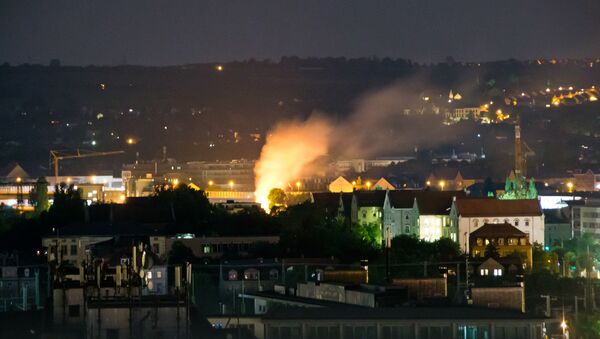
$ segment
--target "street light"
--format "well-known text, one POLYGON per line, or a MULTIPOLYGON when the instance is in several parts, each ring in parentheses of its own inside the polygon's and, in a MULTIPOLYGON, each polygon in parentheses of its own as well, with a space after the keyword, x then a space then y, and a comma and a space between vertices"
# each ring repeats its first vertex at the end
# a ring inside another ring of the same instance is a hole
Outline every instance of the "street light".
POLYGON ((572 192, 574 185, 572 182, 567 182, 567 185, 566 183, 569 192, 572 192))
POLYGON ((368 180, 366 184, 368 190, 370 190, 371 184, 370 180, 369 182, 368 180))
POLYGON ((443 180, 439 182, 439 185, 442 191, 444 190, 445 184, 445 180, 444 182, 443 180))
POLYGON ((299 192, 300 191, 301 183, 302 182, 298 181, 296 183, 297 191, 299 192))
POLYGON ((234 181, 232 180, 230 180, 228 184, 231 190, 233 190, 234 185, 234 181))

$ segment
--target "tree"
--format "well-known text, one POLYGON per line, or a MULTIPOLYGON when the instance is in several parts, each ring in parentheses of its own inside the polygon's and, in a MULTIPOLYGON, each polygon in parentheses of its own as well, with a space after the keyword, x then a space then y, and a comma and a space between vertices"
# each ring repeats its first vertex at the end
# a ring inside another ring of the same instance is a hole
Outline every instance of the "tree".
POLYGON ((286 195, 284 191, 282 189, 278 188, 275 188, 271 189, 268 195, 269 207, 269 209, 273 209, 273 207, 278 207, 285 206, 286 202, 286 195))
POLYGON ((84 206, 85 202, 81 198, 79 190, 75 189, 73 184, 69 185, 62 183, 55 186, 54 200, 48 211, 48 215, 50 219, 50 222, 59 227, 67 223, 77 221, 84 221, 84 206))
POLYGON ((497 248, 495 244, 491 243, 490 243, 486 246, 485 253, 485 257, 487 258, 491 258, 498 259, 500 256, 497 248))
POLYGON ((43 175, 42 177, 38 178, 34 187, 30 192, 30 202, 34 207, 34 214, 38 215, 48 210, 49 206, 48 191, 48 183, 43 175))
POLYGON ((180 241, 174 242, 168 255, 168 264, 183 264, 186 262, 193 262, 196 258, 193 252, 190 248, 186 246, 180 241))

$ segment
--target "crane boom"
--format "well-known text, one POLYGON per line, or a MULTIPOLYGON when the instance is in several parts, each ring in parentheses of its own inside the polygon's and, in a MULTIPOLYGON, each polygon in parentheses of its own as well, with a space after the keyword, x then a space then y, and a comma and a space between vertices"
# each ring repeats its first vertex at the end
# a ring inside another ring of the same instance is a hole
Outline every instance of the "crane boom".
POLYGON ((85 158, 102 156, 106 156, 120 154, 125 152, 121 150, 117 151, 95 152, 96 151, 87 151, 78 149, 73 153, 62 152, 57 150, 50 150, 50 154, 53 162, 54 170, 55 181, 58 181, 59 163, 60 160, 85 158))

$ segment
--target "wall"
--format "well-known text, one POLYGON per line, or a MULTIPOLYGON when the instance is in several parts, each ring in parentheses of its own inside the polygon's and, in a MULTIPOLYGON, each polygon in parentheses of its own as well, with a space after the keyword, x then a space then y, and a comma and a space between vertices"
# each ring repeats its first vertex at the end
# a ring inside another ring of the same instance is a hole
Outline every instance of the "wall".
POLYGON ((544 216, 519 216, 485 217, 469 217, 469 218, 458 216, 458 239, 461 249, 466 252, 469 252, 468 238, 471 233, 486 223, 498 223, 502 223, 506 220, 522 232, 529 234, 529 239, 531 244, 538 243, 542 245, 545 245, 544 232, 545 227, 544 220, 544 216), (529 226, 525 226, 525 220, 529 219, 529 226), (515 221, 518 221, 518 225, 515 225, 515 221), (465 232, 467 236, 465 239, 465 232))
POLYGON ((525 312, 525 302, 524 287, 495 287, 493 288, 473 288, 471 289, 473 305, 490 308, 510 309, 525 312))

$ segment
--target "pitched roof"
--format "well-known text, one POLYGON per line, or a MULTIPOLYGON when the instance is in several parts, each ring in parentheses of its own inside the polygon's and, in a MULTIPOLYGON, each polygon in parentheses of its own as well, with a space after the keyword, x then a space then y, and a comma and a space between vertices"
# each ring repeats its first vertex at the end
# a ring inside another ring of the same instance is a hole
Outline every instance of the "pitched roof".
POLYGON ((459 216, 466 217, 493 217, 516 216, 539 216, 543 214, 538 199, 514 200, 502 200, 487 198, 466 198, 464 199, 457 199, 456 203, 457 213, 459 216))
POLYGON ((0 177, 12 178, 21 177, 25 178, 29 177, 29 174, 24 170, 22 166, 15 162, 11 162, 0 168, 0 177))
POLYGON ((388 195, 392 208, 412 208, 415 198, 421 215, 435 215, 448 214, 452 204, 454 197, 459 198, 465 198, 467 194, 463 191, 426 191, 403 190, 399 191, 389 191, 388 195))
POLYGON ((326 192, 316 192, 312 193, 313 203, 315 208, 327 210, 329 212, 335 212, 339 209, 340 197, 340 193, 326 192))
POLYGON ((422 191, 416 193, 417 202, 420 215, 440 215, 449 214, 454 198, 460 199, 461 198, 466 198, 466 193, 463 191, 422 191))
POLYGON ((383 207, 386 195, 386 191, 380 190, 375 190, 371 191, 355 191, 354 193, 355 199, 356 197, 358 207, 383 207))
POLYGON ((416 191, 410 190, 396 190, 394 191, 388 191, 388 197, 389 201, 392 208, 411 208, 413 207, 416 191))
POLYGON ((471 233, 470 237, 508 237, 512 236, 517 237, 522 237, 528 235, 521 231, 514 226, 509 223, 505 223, 495 224, 489 224, 487 223, 471 233))

